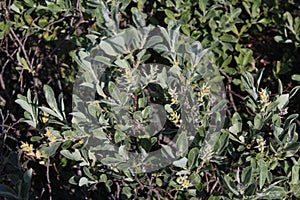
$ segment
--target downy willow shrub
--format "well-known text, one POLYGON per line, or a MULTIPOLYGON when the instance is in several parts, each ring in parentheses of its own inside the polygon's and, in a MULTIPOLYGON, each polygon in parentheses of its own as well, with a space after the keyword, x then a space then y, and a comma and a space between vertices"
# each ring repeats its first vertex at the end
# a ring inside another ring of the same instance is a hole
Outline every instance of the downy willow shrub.
MULTIPOLYGON (((23 112, 22 121, 28 124, 29 129, 24 131, 30 138, 19 142, 19 156, 13 149, 9 154, 1 153, 0 178, 0 195, 10 199, 49 198, 76 198, 155 199, 287 199, 300 198, 299 166, 298 107, 290 104, 297 95, 299 75, 292 76, 299 45, 299 2, 262 1, 250 0, 241 3, 237 1, 153 1, 152 5, 147 1, 89 1, 73 3, 69 1, 52 1, 38 2, 25 0, 21 2, 0 3, 1 7, 0 37, 12 50, 8 61, 14 80, 22 80, 20 84, 0 92, 7 101, 11 99, 21 106, 23 112), (73 110, 71 111, 70 89, 61 89, 61 83, 53 81, 52 73, 63 78, 63 87, 73 82, 73 110), (32 42, 30 49, 25 38, 21 49, 10 40, 16 36, 26 38, 39 38, 38 43, 32 42), (64 192, 59 187, 70 188, 69 183, 77 187, 76 194, 64 192), (61 38, 73 50, 59 51, 61 38), (19 97, 6 98, 15 88, 19 97), (77 67, 76 62, 79 67, 78 77, 74 76, 77 67), (60 67, 59 74, 51 65, 60 67), (39 48, 40 44, 45 44, 46 50, 39 48), (277 49, 285 49, 278 54, 277 49), (159 156, 151 152, 161 152, 159 156), (223 81, 227 88, 222 88, 223 81), (33 50, 39 53, 33 55, 33 50)), ((12 110, 7 103, 1 100, 0 108, 12 110)), ((8 126, 3 125, 1 130, 9 130, 8 126)), ((1 64, 8 65, 1 57, 1 64)))

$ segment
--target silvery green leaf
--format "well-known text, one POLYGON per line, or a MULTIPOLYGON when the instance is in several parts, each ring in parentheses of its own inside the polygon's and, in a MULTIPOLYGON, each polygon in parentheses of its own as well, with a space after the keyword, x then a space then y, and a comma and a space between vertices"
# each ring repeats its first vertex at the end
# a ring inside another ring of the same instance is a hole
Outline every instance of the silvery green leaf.
POLYGON ((129 64, 126 60, 118 58, 118 59, 115 60, 117 61, 113 62, 118 66, 122 68, 129 69, 130 68, 129 64))
POLYGON ((176 157, 174 155, 172 149, 169 145, 163 145, 162 143, 161 147, 162 145, 162 151, 163 149, 162 154, 163 152, 164 157, 169 158, 169 157, 174 158, 176 157))
POLYGON ((163 41, 162 37, 158 35, 155 35, 153 36, 148 39, 144 48, 154 48, 156 44, 157 45, 159 43, 163 42, 163 41))
POLYGON ((62 142, 54 142, 56 143, 52 143, 48 148, 47 155, 50 157, 56 154, 57 149, 60 147, 61 143, 62 142))
POLYGON ((256 115, 254 119, 254 129, 259 130, 261 130, 262 126, 263 128, 264 120, 263 115, 260 113, 256 114, 256 115))
POLYGON ((175 65, 171 67, 169 71, 170 74, 175 75, 179 77, 181 76, 182 72, 181 68, 179 66, 175 65))
POLYGON ((241 132, 242 128, 242 120, 240 116, 237 112, 235 112, 232 118, 232 125, 229 129, 230 132, 236 134, 240 132, 241 132))
POLYGON ((42 106, 40 107, 39 108, 39 109, 53 116, 59 118, 62 122, 63 119, 63 115, 62 117, 61 113, 57 113, 53 110, 49 108, 42 106))
POLYGON ((84 185, 88 185, 89 183, 88 179, 86 177, 82 177, 81 179, 80 177, 79 184, 78 183, 79 187, 83 186, 84 185))
POLYGON ((136 56, 137 60, 141 60, 142 56, 144 56, 145 52, 146 54, 146 49, 143 49, 143 50, 139 52, 136 56))
POLYGON ((264 70, 264 68, 262 68, 259 72, 257 80, 257 85, 256 83, 257 87, 258 88, 259 88, 262 77, 264 70))
POLYGON ((167 75, 166 68, 164 67, 161 72, 157 75, 157 82, 162 86, 160 87, 165 88, 167 87, 167 83, 165 82, 169 81, 167 79, 167 75))
POLYGON ((289 93, 290 97, 290 99, 294 96, 296 95, 294 94, 298 94, 297 93, 300 88, 300 86, 298 86, 294 87, 289 93))
POLYGON ((126 146, 125 145, 121 145, 119 148, 118 152, 119 154, 124 160, 128 160, 129 158, 127 152, 126 146))
POLYGON ((57 103, 55 97, 54 98, 54 93, 51 87, 47 85, 44 85, 44 91, 46 99, 48 104, 51 108, 58 109, 57 103))
POLYGON ((220 111, 224 109, 228 102, 229 101, 224 99, 220 101, 218 103, 212 107, 211 111, 213 112, 220 111))
POLYGON ((120 92, 119 88, 115 85, 116 84, 110 81, 108 85, 108 89, 111 96, 116 100, 120 102, 120 92))
POLYGON ((300 177, 299 179, 300 171, 300 166, 298 165, 294 165, 292 168, 292 177, 291 184, 295 184, 296 185, 300 183, 300 177))
POLYGON ((102 56, 98 55, 98 56, 93 57, 93 61, 99 62, 108 66, 112 65, 111 64, 111 60, 107 57, 102 56))
POLYGON ((107 97, 103 90, 104 83, 102 82, 98 84, 96 84, 96 86, 97 94, 105 98, 107 97))
POLYGON ((235 195, 239 196, 239 193, 234 182, 230 176, 226 175, 224 177, 223 175, 224 182, 225 180, 226 185, 230 191, 234 193, 235 195))
POLYGON ((162 44, 161 45, 160 43, 156 45, 152 48, 155 50, 159 52, 169 52, 169 49, 166 45, 162 44))
POLYGON ((32 175, 33 169, 31 168, 25 172, 23 176, 23 180, 28 184, 32 183, 31 182, 32 175))
POLYGON ((289 100, 289 94, 283 94, 279 96, 276 101, 279 102, 278 106, 277 106, 280 111, 282 109, 288 104, 289 100))
POLYGON ((188 143, 187 134, 184 132, 182 132, 178 138, 176 142, 177 149, 178 155, 182 156, 186 156, 185 155, 188 149, 188 143))
POLYGON ((125 138, 126 140, 126 134, 124 132, 117 130, 114 136, 114 139, 115 143, 118 143, 124 140, 125 138))
POLYGON ((188 159, 185 157, 182 158, 173 162, 173 165, 180 168, 185 168, 187 164, 188 159))
POLYGON ((291 79, 292 77, 292 80, 296 81, 300 81, 300 74, 295 74, 293 75, 292 75, 291 79))
POLYGON ((71 153, 69 150, 61 150, 60 153, 65 157, 71 160, 80 161, 84 159, 82 158, 79 150, 77 149, 75 149, 75 151, 71 153))
POLYGON ((100 48, 107 54, 111 56, 117 56, 118 54, 116 51, 110 43, 106 41, 102 41, 100 44, 100 48))
POLYGON ((131 11, 133 15, 132 17, 134 22, 136 26, 140 28, 145 27, 146 23, 145 20, 147 16, 145 13, 143 13, 136 8, 134 6, 131 10, 131 11))
POLYGON ((264 196, 270 199, 284 199, 285 195, 286 197, 286 192, 284 188, 279 186, 274 186, 272 187, 267 189, 267 190, 264 192, 268 195, 264 196))
POLYGON ((109 39, 109 43, 111 43, 114 48, 115 49, 116 49, 118 54, 125 54, 130 52, 126 49, 124 38, 122 35, 118 35, 118 36, 113 37, 109 39))
POLYGON ((258 97, 258 96, 254 86, 254 80, 252 76, 249 72, 247 72, 241 76, 242 83, 245 89, 254 99, 255 101, 258 97))
MULTIPOLYGON (((21 106, 24 110, 28 112, 32 115, 33 115, 33 111, 31 105, 28 104, 28 102, 19 98, 19 99, 18 98, 15 102, 21 106)), ((19 97, 19 95, 17 96, 19 97)))
POLYGON ((258 162, 259 170, 260 168, 259 179, 259 188, 262 189, 264 185, 267 178, 267 171, 268 173, 267 169, 268 170, 266 162, 262 159, 261 158, 258 162))
POLYGON ((197 161, 199 154, 199 149, 196 147, 194 148, 189 151, 188 158, 188 164, 189 168, 192 168, 195 163, 197 163, 197 161))

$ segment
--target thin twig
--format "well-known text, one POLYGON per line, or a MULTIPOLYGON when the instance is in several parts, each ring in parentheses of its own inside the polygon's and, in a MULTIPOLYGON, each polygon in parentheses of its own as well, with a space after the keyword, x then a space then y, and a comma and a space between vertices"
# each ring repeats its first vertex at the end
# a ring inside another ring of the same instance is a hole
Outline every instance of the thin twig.
POLYGON ((229 96, 230 102, 235 112, 237 112, 237 108, 234 101, 233 96, 231 92, 231 88, 232 78, 225 73, 226 72, 220 72, 227 78, 228 82, 226 88, 229 96))
POLYGON ((52 200, 52 191, 50 177, 49 173, 50 161, 50 157, 48 157, 46 168, 47 169, 46 174, 47 182, 49 193, 49 199, 52 200))
POLYGON ((218 184, 219 180, 217 176, 217 179, 212 187, 211 191, 210 189, 210 194, 212 194, 218 184))
POLYGON ((59 23, 65 20, 66 18, 64 15, 63 17, 59 19, 48 24, 45 28, 46 30, 51 26, 55 24, 59 23))
POLYGON ((298 125, 299 126, 300 126, 300 122, 297 118, 295 121, 298 125))
POLYGON ((30 69, 32 70, 31 62, 30 61, 24 46, 20 40, 17 36, 12 28, 10 26, 10 31, 15 39, 19 45, 19 46, 21 49, 24 55, 26 61, 29 66, 30 69))
POLYGON ((234 95, 244 101, 245 99, 246 98, 237 93, 231 90, 230 93, 234 95))
POLYGON ((205 172, 206 186, 206 192, 209 193, 209 181, 208 177, 207 172, 205 172))
POLYGON ((3 80, 3 76, 6 65, 9 63, 9 59, 8 61, 7 59, 3 66, 0 74, 0 84, 3 90, 6 90, 5 84, 3 80))
POLYGON ((135 179, 139 184, 142 190, 144 190, 144 188, 147 188, 150 192, 154 192, 155 193, 157 198, 159 199, 157 200, 163 199, 163 198, 159 192, 154 188, 151 186, 149 186, 141 182, 135 174, 135 179))

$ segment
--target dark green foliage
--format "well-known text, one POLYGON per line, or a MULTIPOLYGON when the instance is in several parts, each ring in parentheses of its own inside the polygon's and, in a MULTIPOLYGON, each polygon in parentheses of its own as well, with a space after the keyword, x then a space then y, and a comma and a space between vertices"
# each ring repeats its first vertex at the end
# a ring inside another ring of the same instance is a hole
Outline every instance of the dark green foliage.
POLYGON ((29 199, 33 198, 50 199, 81 199, 85 198, 100 199, 107 198, 126 199, 300 199, 299 110, 299 87, 300 8, 300 1, 258 0, 233 1, 181 0, 123 0, 103 1, 99 0, 75 1, 50 0, 46 1, 29 0, 19 1, 0 1, 0 138, 0 196, 9 199, 29 199), (143 87, 135 87, 140 77, 136 68, 147 63, 159 63, 171 67, 174 74, 184 74, 185 79, 191 82, 192 90, 184 94, 188 97, 196 95, 200 122, 194 141, 190 141, 188 133, 184 132, 175 137, 181 120, 192 120, 182 114, 178 90, 168 91, 170 74, 153 70, 152 76, 143 87), (142 173, 143 169, 138 167, 134 170, 124 170, 130 165, 126 149, 146 154, 164 145, 165 160, 172 154, 179 157, 168 166, 152 172, 142 173), (153 104, 165 109, 167 118, 162 131, 153 136, 148 128, 144 137, 136 137, 125 133, 132 121, 145 125, 154 111, 153 104), (195 56, 208 55, 217 74, 211 74, 210 78, 198 78, 203 73, 213 73, 205 68, 194 66, 191 53, 185 58, 177 59, 176 54, 181 44, 188 44, 190 40, 200 42, 203 48, 190 47, 189 52, 197 51, 195 56), (145 36, 144 27, 159 27, 164 34, 160 37, 149 37, 144 46, 138 46, 123 38, 122 33, 134 30, 130 36, 136 40, 145 36), (107 144, 100 147, 109 150, 117 147, 117 153, 110 157, 97 158, 97 149, 85 148, 87 135, 81 133, 93 130, 93 142, 107 144), (85 93, 73 97, 73 105, 77 110, 72 109, 72 94, 77 72, 83 72, 85 78, 82 82, 85 93), (211 104, 213 94, 219 93, 218 82, 224 82, 226 93, 215 106, 211 104), (80 110, 83 103, 81 97, 89 97, 91 86, 96 92, 96 99, 92 99, 84 110, 80 110), (212 113, 216 113, 215 123, 221 125, 221 129, 214 132, 208 131, 212 113), (166 145, 173 137, 178 151, 174 151, 166 145), (132 102, 123 88, 131 90, 136 101, 132 102), (109 66, 103 71, 94 67, 98 63, 109 66), (162 41, 171 41, 170 48, 162 45, 155 46, 162 41), (100 128, 84 125, 89 124, 89 120, 100 124, 100 128), (127 110, 120 123, 119 118, 125 106, 127 110), (105 56, 96 54, 100 49, 105 49, 105 56), (188 37, 176 40, 180 34, 188 37), (125 47, 132 45, 133 51, 129 51, 125 47), (194 71, 198 73, 193 77, 188 77, 194 71), (96 77, 101 71, 104 76, 96 77))

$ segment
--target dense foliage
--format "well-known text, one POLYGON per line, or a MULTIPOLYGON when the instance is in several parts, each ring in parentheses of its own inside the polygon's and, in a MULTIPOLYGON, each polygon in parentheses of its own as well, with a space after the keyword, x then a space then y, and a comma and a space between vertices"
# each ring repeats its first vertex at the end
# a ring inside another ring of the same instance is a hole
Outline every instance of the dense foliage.
POLYGON ((38 1, 34 0, 10 0, 0 2, 0 129, 0 197, 11 199, 216 199, 300 199, 300 144, 298 136, 300 122, 298 118, 299 109, 300 51, 300 1, 260 0, 231 1, 223 0, 149 0, 87 0, 83 1, 59 0, 38 1), (143 159, 150 167, 158 162, 150 152, 161 149, 162 159, 167 160, 172 157, 170 164, 148 172, 140 163, 143 159), (166 121, 155 136, 150 126, 152 113, 163 115, 153 104, 165 110, 166 121), (146 130, 141 128, 142 136, 127 132, 132 124, 146 126, 146 130), (179 131, 178 127, 187 127, 190 123, 198 124, 194 137, 189 132, 179 131), (158 63, 167 67, 152 66, 147 73, 138 69, 151 63, 158 63), (101 157, 103 151, 110 152, 108 157, 101 157), (160 31, 161 35, 150 35, 155 30, 160 31), (141 158, 127 153, 138 152, 141 158), (188 87, 184 92, 178 89, 188 87), (212 124, 219 128, 211 129, 212 124), (172 141, 175 147, 170 149, 172 141), (93 121, 97 126, 90 126, 93 121))

